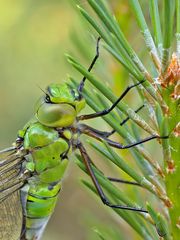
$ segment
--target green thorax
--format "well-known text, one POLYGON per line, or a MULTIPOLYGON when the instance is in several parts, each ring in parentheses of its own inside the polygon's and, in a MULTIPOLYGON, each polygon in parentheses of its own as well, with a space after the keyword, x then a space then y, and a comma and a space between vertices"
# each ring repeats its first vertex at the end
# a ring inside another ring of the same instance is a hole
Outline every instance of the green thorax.
POLYGON ((56 130, 52 128, 44 126, 41 123, 37 122, 32 124, 28 127, 24 136, 24 148, 29 151, 27 158, 26 165, 26 169, 38 176, 38 180, 43 183, 47 183, 49 184, 58 181, 60 181, 63 175, 68 163, 68 159, 62 159, 61 156, 68 151, 69 147, 68 143, 65 139, 61 138, 56 130))

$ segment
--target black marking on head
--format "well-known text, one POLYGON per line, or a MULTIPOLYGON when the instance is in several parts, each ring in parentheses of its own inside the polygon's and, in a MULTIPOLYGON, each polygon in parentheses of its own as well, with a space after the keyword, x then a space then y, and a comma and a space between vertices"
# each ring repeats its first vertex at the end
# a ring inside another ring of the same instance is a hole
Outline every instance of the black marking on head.
POLYGON ((46 103, 52 103, 49 95, 46 93, 45 100, 46 103))

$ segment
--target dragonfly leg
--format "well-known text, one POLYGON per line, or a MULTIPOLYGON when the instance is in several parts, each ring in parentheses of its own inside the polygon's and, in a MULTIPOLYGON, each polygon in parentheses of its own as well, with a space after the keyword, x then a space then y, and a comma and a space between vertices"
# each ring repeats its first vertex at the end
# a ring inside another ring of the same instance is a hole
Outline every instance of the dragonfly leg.
MULTIPOLYGON (((120 126, 122 126, 131 118, 127 117, 120 123, 120 126)), ((142 105, 134 111, 136 112, 134 113, 138 113, 145 105, 144 104, 142 105)), ((113 129, 111 132, 109 132, 108 138, 110 136, 116 132, 117 131, 113 129)))
POLYGON ((88 134, 89 130, 91 133, 91 131, 96 134, 101 136, 104 137, 108 138, 111 134, 112 131, 104 131, 98 130, 89 126, 85 124, 79 124, 78 127, 78 129, 80 133, 85 133, 86 135, 86 131, 88 134))
POLYGON ((112 111, 117 105, 126 95, 131 89, 143 83, 146 80, 143 80, 137 83, 127 87, 125 90, 120 96, 112 105, 111 107, 103 110, 99 112, 94 113, 85 115, 82 115, 77 118, 79 120, 84 120, 91 119, 102 116, 106 115, 112 111))
POLYGON ((109 139, 105 136, 100 133, 98 133, 98 130, 92 128, 87 125, 82 125, 80 126, 85 126, 84 128, 80 129, 81 133, 83 133, 96 139, 100 141, 105 141, 111 146, 115 148, 122 149, 127 149, 141 144, 152 140, 153 139, 166 139, 170 137, 168 136, 166 136, 152 135, 148 137, 143 139, 136 142, 125 145, 123 145, 119 143, 109 139))
MULTIPOLYGON (((91 63, 88 69, 89 73, 91 71, 96 62, 99 57, 99 44, 101 37, 98 37, 96 47, 96 54, 91 63)), ((86 78, 85 76, 84 76, 80 83, 78 87, 78 90, 80 98, 82 97, 82 93, 84 85, 86 78)))
MULTIPOLYGON (((124 125, 130 118, 128 117, 124 119, 120 124, 120 126, 124 125)), ((144 108, 145 105, 144 104, 142 105, 134 111, 136 112, 134 113, 138 113, 142 108, 144 108)))
MULTIPOLYGON (((79 130, 82 131, 80 130, 84 131, 82 129, 86 128, 86 127, 96 133, 99 134, 104 137, 109 137, 116 132, 116 130, 108 131, 103 131, 92 128, 91 127, 86 125, 87 124, 79 124, 79 130)), ((120 124, 121 126, 125 124, 130 118, 128 117, 124 119, 120 124)), ((136 110, 135 111, 136 113, 141 110, 144 106, 143 104, 142 106, 141 106, 136 110)))
POLYGON ((147 210, 134 207, 120 205, 112 204, 108 199, 104 193, 101 186, 100 185, 96 177, 92 167, 91 164, 92 162, 86 151, 86 150, 82 144, 82 143, 79 142, 77 146, 80 152, 84 163, 86 167, 87 171, 91 178, 100 197, 103 203, 108 206, 112 208, 120 209, 129 210, 137 212, 149 213, 148 212, 147 210))
MULTIPOLYGON (((142 185, 137 182, 133 181, 130 181, 122 179, 112 177, 106 176, 106 178, 110 180, 112 182, 120 183, 132 185, 138 186, 142 187, 142 185)), ((91 165, 92 165, 98 169, 98 171, 100 171, 94 163, 90 160, 91 161, 91 165)), ((103 174, 102 171, 101 173, 103 174)))
POLYGON ((137 186, 143 187, 142 186, 142 185, 138 183, 133 181, 129 181, 117 178, 110 177, 106 177, 112 182, 120 183, 127 184, 137 186))

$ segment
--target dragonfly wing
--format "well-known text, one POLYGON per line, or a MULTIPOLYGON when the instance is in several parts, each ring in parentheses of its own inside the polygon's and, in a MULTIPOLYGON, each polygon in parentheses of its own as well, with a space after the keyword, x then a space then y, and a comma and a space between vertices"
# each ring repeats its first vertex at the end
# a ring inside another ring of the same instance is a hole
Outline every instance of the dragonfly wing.
POLYGON ((22 213, 22 209, 19 194, 17 191, 13 193, 2 202, 0 204, 0 239, 9 240, 17 240, 20 238, 22 226, 23 218, 22 213))
POLYGON ((3 155, 8 153, 8 154, 12 152, 16 151, 16 147, 12 146, 13 147, 6 148, 2 150, 0 150, 0 155, 3 156, 3 155))
POLYGON ((16 240, 20 239, 21 232, 23 219, 22 213, 22 209, 19 192, 19 188, 22 184, 20 181, 19 183, 17 177, 20 170, 20 164, 22 160, 22 157, 20 157, 16 154, 16 150, 12 147, 13 148, 5 149, 4 151, 0 151, 0 239, 9 240, 16 240))

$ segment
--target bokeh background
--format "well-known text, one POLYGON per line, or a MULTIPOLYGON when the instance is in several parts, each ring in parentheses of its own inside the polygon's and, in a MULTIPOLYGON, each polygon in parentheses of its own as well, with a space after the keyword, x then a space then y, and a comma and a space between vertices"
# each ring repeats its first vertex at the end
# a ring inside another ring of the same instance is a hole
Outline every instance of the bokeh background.
MULTIPOLYGON (((34 111, 34 105, 36 101, 42 93, 40 88, 45 89, 48 84, 52 82, 59 82, 68 78, 68 73, 81 79, 81 76, 77 74, 67 62, 64 53, 73 53, 80 61, 86 65, 90 62, 94 54, 95 42, 97 35, 93 35, 93 32, 83 20, 80 16, 76 8, 77 1, 53 0, 0 0, 0 114, 0 148, 8 147, 15 139, 17 134, 17 130, 22 128, 25 123, 30 119, 34 111), (84 45, 84 49, 78 48, 80 42, 84 45)), ((98 201, 80 184, 78 178, 83 175, 76 165, 72 162, 70 165, 56 209, 48 225, 42 240, 94 240, 99 239, 92 229, 96 227, 108 226, 106 230, 111 236, 121 234, 125 236, 128 230, 128 239, 139 239, 135 234, 131 235, 129 231, 129 227, 118 219, 105 207, 98 201)), ((102 49, 102 57, 97 66, 95 71, 103 73, 102 68, 108 66, 104 72, 103 80, 108 81, 111 86, 117 95, 126 86, 125 81, 119 82, 119 77, 123 78, 127 78, 127 73, 117 66, 115 62, 111 60, 110 56, 102 49), (115 78, 111 79, 108 75, 109 70, 115 78)), ((135 45, 136 40, 140 41, 139 35, 134 37, 135 29, 132 21, 132 17, 128 7, 126 1, 109 1, 111 6, 124 29, 126 34, 135 48, 139 49, 141 44, 135 45)), ((87 1, 78 1, 81 5, 86 7, 87 1)), ((99 157, 91 152, 92 157, 98 161, 99 157)))

